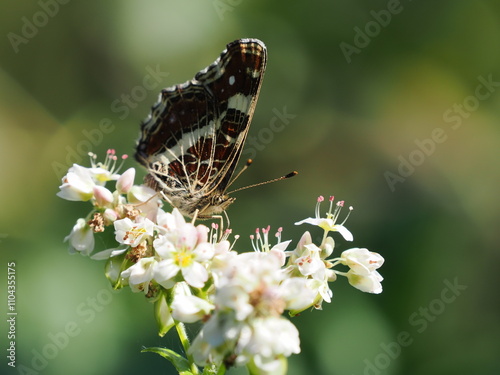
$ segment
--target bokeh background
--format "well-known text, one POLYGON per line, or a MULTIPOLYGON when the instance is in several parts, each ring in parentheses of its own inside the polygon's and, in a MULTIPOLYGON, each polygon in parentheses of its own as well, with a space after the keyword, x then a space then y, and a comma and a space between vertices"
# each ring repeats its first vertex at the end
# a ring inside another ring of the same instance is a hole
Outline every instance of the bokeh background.
MULTIPOLYGON (((0 3, 0 155, 1 177, 0 254, 2 353, 7 348, 6 303, 7 262, 15 262, 17 273, 17 369, 11 369, 2 354, 0 373, 75 374, 174 374, 173 366, 155 354, 139 352, 142 347, 157 346, 179 347, 174 334, 158 338, 151 305, 142 296, 126 290, 111 293, 101 263, 77 255, 69 256, 63 240, 79 217, 87 213, 89 205, 64 201, 56 197, 61 176, 73 162, 86 163, 87 148, 103 156, 108 147, 132 155, 140 123, 154 103, 161 88, 185 81, 214 60, 229 41, 250 36, 265 41, 270 59, 250 133, 253 140, 243 157, 254 156, 254 164, 237 182, 238 187, 263 181, 297 170, 300 175, 290 180, 238 192, 236 203, 228 210, 234 232, 240 234, 239 250, 251 250, 249 236, 257 226, 284 227, 283 238, 297 240, 307 228, 294 226, 294 222, 313 215, 317 195, 334 195, 355 208, 346 225, 354 234, 353 245, 338 239, 337 253, 355 245, 379 252, 386 258, 382 295, 361 294, 342 279, 332 285, 335 298, 320 311, 309 311, 294 319, 300 331, 303 352, 290 358, 289 374, 375 375, 380 374, 500 374, 499 262, 500 62, 500 3, 493 1, 313 1, 307 2, 230 0, 188 1, 82 1, 44 0, 0 3), (145 88, 143 79, 156 70, 154 87, 145 88), (112 125, 104 130, 99 125, 110 119, 112 125)), ((96 245, 103 249, 112 244, 105 236, 96 245)), ((126 166, 138 166, 131 157, 126 166)))

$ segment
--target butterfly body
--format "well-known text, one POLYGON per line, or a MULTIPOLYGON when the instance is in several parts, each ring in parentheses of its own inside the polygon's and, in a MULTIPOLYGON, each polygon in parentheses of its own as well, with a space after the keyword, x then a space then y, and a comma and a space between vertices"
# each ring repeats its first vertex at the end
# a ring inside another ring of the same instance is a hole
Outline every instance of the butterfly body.
POLYGON ((152 108, 149 117, 142 123, 140 137, 137 143, 136 159, 147 168, 148 174, 145 179, 146 184, 162 193, 163 197, 186 216, 192 217, 197 213, 199 218, 209 218, 225 210, 235 199, 225 194, 239 160, 248 131, 259 93, 266 65, 267 53, 263 43, 255 39, 242 39, 230 43, 215 62, 195 75, 194 79, 162 90, 159 100, 152 108))

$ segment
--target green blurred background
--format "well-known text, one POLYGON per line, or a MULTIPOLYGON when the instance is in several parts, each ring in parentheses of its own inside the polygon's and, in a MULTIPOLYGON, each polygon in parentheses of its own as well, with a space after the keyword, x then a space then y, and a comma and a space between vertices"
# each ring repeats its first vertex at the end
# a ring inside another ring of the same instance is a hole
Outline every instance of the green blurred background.
MULTIPOLYGON (((1 261, 0 280, 6 285, 7 261, 17 263, 17 369, 10 369, 2 354, 0 374, 174 374, 173 366, 155 354, 140 354, 141 347, 164 346, 179 348, 175 335, 158 338, 151 305, 129 290, 111 293, 103 272, 103 264, 80 256, 70 256, 62 241, 78 218, 90 210, 87 204, 64 201, 56 197, 61 176, 72 162, 87 163, 88 134, 93 138, 92 151, 102 156, 109 147, 132 155, 141 120, 147 115, 161 88, 186 81, 214 60, 229 41, 250 36, 265 41, 270 59, 250 133, 253 139, 244 156, 255 158, 254 164, 236 183, 240 187, 299 170, 295 179, 238 192, 237 201, 228 211, 240 251, 252 248, 247 236, 260 226, 284 227, 283 238, 297 240, 306 228, 319 236, 314 227, 296 227, 292 223, 313 215, 317 195, 334 195, 355 208, 346 225, 354 234, 353 245, 338 239, 337 252, 356 245, 381 253, 387 261, 382 268, 384 292, 380 295, 363 294, 349 286, 344 278, 332 285, 335 298, 320 311, 306 312, 294 319, 301 333, 302 354, 291 357, 289 374, 500 374, 499 266, 498 194, 500 150, 500 3, 493 1, 315 1, 309 2, 228 0, 200 1, 39 1, 3 2, 0 6, 0 69, 1 261), (153 70, 158 71, 153 89, 144 89, 143 79, 153 70), (99 123, 111 119, 111 129, 99 130, 99 123), (124 106, 124 96, 136 98, 124 106)), ((7 352, 5 314, 1 326, 2 353, 7 352)), ((112 246, 112 238, 104 237, 96 243, 100 249, 112 246)), ((0 286, 2 311, 6 312, 6 287, 0 286)), ((130 157, 126 166, 138 166, 130 157)))

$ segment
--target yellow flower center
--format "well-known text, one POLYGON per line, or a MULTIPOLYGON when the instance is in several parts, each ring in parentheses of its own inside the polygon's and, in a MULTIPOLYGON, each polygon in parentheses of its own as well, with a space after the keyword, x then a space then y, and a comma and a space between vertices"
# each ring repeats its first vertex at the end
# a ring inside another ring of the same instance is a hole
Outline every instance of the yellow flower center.
POLYGON ((188 266, 192 263, 193 259, 192 253, 188 252, 185 250, 180 250, 180 251, 176 253, 174 257, 176 264, 178 264, 180 268, 183 268, 188 266))
POLYGON ((135 227, 128 231, 127 231, 125 236, 124 239, 132 238, 136 239, 140 236, 146 233, 146 229, 145 228, 141 228, 135 227))

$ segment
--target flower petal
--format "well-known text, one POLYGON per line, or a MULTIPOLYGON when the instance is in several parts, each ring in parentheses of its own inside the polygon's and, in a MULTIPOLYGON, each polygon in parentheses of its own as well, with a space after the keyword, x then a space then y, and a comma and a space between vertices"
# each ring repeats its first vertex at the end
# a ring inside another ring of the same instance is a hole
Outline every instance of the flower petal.
POLYGON ((352 234, 345 226, 341 225, 334 225, 333 230, 338 232, 343 236, 346 241, 353 241, 353 236, 352 234))
POLYGON ((205 267, 203 267, 200 263, 194 262, 190 266, 182 268, 182 273, 186 282, 190 285, 197 288, 203 288, 204 284, 208 279, 208 273, 205 267))

